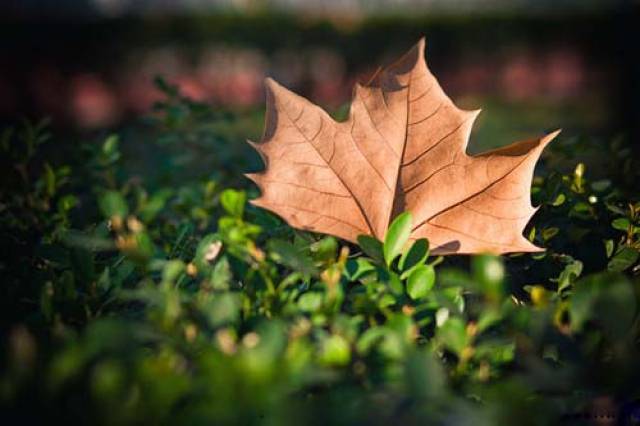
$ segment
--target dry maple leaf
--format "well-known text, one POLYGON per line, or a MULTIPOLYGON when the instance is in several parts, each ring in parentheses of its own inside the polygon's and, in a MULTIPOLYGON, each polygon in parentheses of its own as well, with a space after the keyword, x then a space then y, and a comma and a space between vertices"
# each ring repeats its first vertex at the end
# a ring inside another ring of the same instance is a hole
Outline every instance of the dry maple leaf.
POLYGON ((529 193, 534 166, 542 150, 560 131, 555 132, 541 138, 520 142, 476 156, 469 156, 465 152, 473 122, 480 111, 464 111, 454 105, 425 64, 423 39, 392 66, 378 71, 367 85, 356 85, 348 120, 335 122, 325 111, 267 78, 267 108, 263 140, 258 144, 250 142, 263 158, 267 168, 263 173, 247 174, 261 189, 262 196, 251 202, 278 214, 294 227, 337 236, 355 242, 358 235, 365 234, 382 239, 391 221, 403 211, 411 211, 413 219, 411 239, 428 238, 434 254, 532 252, 541 250, 522 236, 523 229, 536 209, 531 206, 529 193))

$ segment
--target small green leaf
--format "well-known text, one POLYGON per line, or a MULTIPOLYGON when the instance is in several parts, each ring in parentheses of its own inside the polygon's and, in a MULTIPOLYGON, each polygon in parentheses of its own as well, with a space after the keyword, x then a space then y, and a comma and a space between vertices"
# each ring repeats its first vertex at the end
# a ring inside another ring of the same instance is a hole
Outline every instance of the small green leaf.
POLYGON ((47 195, 51 197, 55 196, 56 188, 56 177, 55 173, 49 163, 44 163, 44 178, 46 189, 47 195))
POLYGON ((598 192, 602 192, 609 188, 611 184, 611 181, 606 179, 602 179, 604 180, 599 180, 592 183, 591 182, 591 187, 594 191, 598 192))
POLYGON ((75 195, 67 194, 59 199, 57 204, 58 212, 65 213, 72 209, 79 204, 79 200, 75 195))
POLYGON ((536 226, 532 227, 527 237, 529 241, 533 242, 535 238, 536 232, 536 226))
POLYGON ((558 284, 558 293, 562 292, 566 288, 570 287, 577 277, 581 275, 583 268, 583 263, 578 260, 574 260, 573 258, 569 258, 569 262, 564 269, 560 274, 557 280, 558 284))
POLYGON ((351 352, 349 342, 343 337, 339 335, 333 335, 326 339, 325 339, 322 345, 322 349, 320 355, 320 363, 331 366, 342 366, 348 364, 351 358, 351 352))
POLYGON ((164 208, 168 199, 172 194, 172 190, 165 189, 157 192, 146 201, 143 206, 141 206, 138 213, 140 217, 144 223, 148 223, 154 219, 164 208))
POLYGON ((361 235, 357 237, 358 243, 363 252, 373 260, 378 263, 384 263, 383 247, 381 242, 375 238, 371 236, 367 235, 361 235))
POLYGON ((147 260, 152 257, 155 251, 155 247, 152 241, 150 235, 144 232, 142 232, 135 235, 135 250, 130 254, 134 257, 142 261, 147 260))
POLYGON ((474 278, 478 281, 486 295, 491 298, 495 299, 500 298, 503 294, 503 281, 505 273, 503 265, 499 257, 488 255, 481 255, 473 258, 472 263, 472 269, 474 274, 474 278))
POLYGON ((274 260, 306 275, 317 275, 317 270, 311 258, 292 244, 283 240, 271 240, 268 245, 274 260))
POLYGON ((613 204, 611 204, 607 203, 606 205, 607 209, 614 213, 622 215, 625 215, 626 213, 627 212, 623 209, 613 204))
POLYGON ((319 310, 322 306, 323 298, 323 294, 318 292, 307 292, 302 295, 298 300, 298 306, 302 311, 309 312, 315 312, 319 310))
POLYGON ((226 256, 222 256, 217 262, 214 267, 211 276, 211 280, 213 288, 217 290, 229 290, 229 285, 232 279, 232 273, 231 269, 230 264, 226 256))
POLYGON ((230 215, 238 218, 242 217, 246 200, 246 196, 245 192, 241 191, 237 191, 232 189, 228 189, 221 193, 220 201, 223 207, 230 215))
POLYGON ((214 298, 205 300, 200 307, 202 314, 204 314, 212 327, 216 327, 236 322, 240 318, 241 298, 237 293, 225 292, 214 298))
POLYGON ((468 339, 464 322, 460 318, 454 317, 446 320, 437 330, 437 337, 441 344, 459 356, 467 345, 468 339))
POLYGON ((491 309, 485 311, 481 313, 479 318, 477 322, 477 329, 479 333, 481 333, 500 321, 502 318, 500 311, 495 309, 491 309))
POLYGON ((627 231, 630 225, 630 223, 629 219, 625 218, 618 218, 614 220, 613 219, 612 226, 614 228, 623 231, 627 231))
POLYGON ((356 349, 358 353, 365 355, 373 348, 375 344, 379 342, 388 332, 385 328, 377 326, 368 329, 361 335, 356 344, 356 349))
POLYGON ((334 237, 326 237, 322 239, 311 244, 309 247, 312 257, 317 261, 326 262, 331 261, 335 259, 338 247, 338 243, 334 237))
POLYGON ((99 204, 100 209, 103 213, 104 217, 109 218, 116 216, 123 218, 128 214, 128 206, 123 196, 119 192, 115 191, 107 191, 100 197, 99 204))
POLYGON ((625 246, 619 249, 613 256, 609 262, 607 268, 609 271, 616 272, 624 271, 636 263, 640 254, 638 251, 630 247, 625 246))
POLYGON ((381 310, 387 307, 392 306, 396 304, 396 299, 392 294, 386 293, 378 300, 378 306, 381 310))
POLYGON ((388 286, 392 293, 399 296, 403 294, 404 292, 404 287, 401 280, 400 279, 399 275, 393 272, 389 272, 388 274, 387 281, 388 286))
POLYGON ((102 146, 102 151, 104 155, 110 157, 115 154, 117 154, 119 141, 119 137, 116 135, 110 135, 105 141, 102 146))
POLYGON ((407 292, 412 299, 415 300, 425 297, 433 287, 435 280, 435 271, 433 267, 429 265, 422 265, 415 268, 409 277, 407 284, 407 292))
POLYGON ((390 266, 394 259, 401 254, 402 250, 408 239, 411 233, 412 217, 410 212, 404 212, 394 219, 389 228, 385 236, 383 248, 384 259, 387 266, 390 266))
POLYGON ((607 258, 610 258, 612 255, 614 250, 615 244, 613 240, 609 239, 608 240, 604 240, 605 250, 606 250, 607 258))
POLYGON ((414 268, 424 263, 428 257, 429 253, 429 244, 427 239, 422 238, 415 241, 408 250, 403 253, 399 261, 398 267, 403 273, 401 278, 405 279, 411 272, 414 268))
POLYGON ((560 229, 556 227, 553 227, 549 228, 544 228, 541 234, 544 241, 547 241, 555 236, 559 233, 560 229))
POLYGON ((176 259, 165 262, 167 263, 164 266, 162 274, 163 274, 163 281, 168 282, 174 282, 185 269, 185 264, 181 260, 176 259))
POLYGON ((214 261, 222 249, 222 244, 219 240, 219 236, 215 234, 208 234, 200 241, 196 249, 196 252, 193 260, 198 270, 204 272, 212 271, 214 261))
POLYGON ((555 207, 562 205, 565 202, 566 198, 565 194, 562 193, 561 192, 551 204, 555 207))
POLYGON ((359 257, 355 259, 349 259, 346 263, 345 274, 348 279, 352 281, 356 281, 368 272, 375 270, 375 267, 366 259, 362 257, 359 257))

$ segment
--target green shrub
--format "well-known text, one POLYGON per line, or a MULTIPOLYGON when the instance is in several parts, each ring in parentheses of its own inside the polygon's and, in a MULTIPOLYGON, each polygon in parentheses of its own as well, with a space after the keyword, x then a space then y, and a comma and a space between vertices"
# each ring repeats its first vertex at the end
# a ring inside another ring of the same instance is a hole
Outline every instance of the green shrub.
MULTIPOLYGON (((70 420, 95 424, 412 424, 548 424, 588 412, 603 398, 617 408, 639 399, 639 302, 640 204, 612 181, 590 181, 582 163, 569 175, 547 173, 534 179, 534 204, 542 205, 526 232, 532 241, 549 249, 544 254, 434 258, 425 239, 406 244, 412 217, 403 214, 393 223, 384 243, 365 236, 356 245, 291 229, 278 218, 245 202, 256 194, 255 188, 233 189, 244 166, 227 168, 230 160, 212 162, 212 174, 197 177, 166 173, 145 181, 123 167, 120 139, 112 135, 100 145, 88 145, 80 162, 61 165, 45 162, 39 148, 48 138, 45 125, 23 125, 16 134, 6 130, 2 138, 3 174, 0 209, 3 341, 0 402, 6 415, 32 421, 70 420)), ((159 108, 160 147, 179 150, 184 139, 218 151, 227 142, 209 121, 228 119, 171 94, 159 108)))

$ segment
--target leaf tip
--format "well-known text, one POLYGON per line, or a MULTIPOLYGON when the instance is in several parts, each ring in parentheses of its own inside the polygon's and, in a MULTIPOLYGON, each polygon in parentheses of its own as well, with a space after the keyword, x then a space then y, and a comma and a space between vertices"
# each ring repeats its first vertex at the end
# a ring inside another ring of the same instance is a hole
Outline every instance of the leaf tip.
POLYGON ((267 165, 268 167, 268 160, 261 143, 260 144, 255 142, 248 139, 246 139, 246 143, 252 147, 259 155, 266 167, 267 165))
POLYGON ((266 208, 266 203, 261 195, 260 197, 253 199, 248 200, 249 204, 250 204, 256 207, 266 208))
POLYGON ((264 82, 264 84, 267 90, 267 92, 271 92, 272 96, 276 94, 283 89, 284 89, 282 85, 272 78, 270 77, 265 77, 264 82))
POLYGON ((251 146, 254 149, 258 151, 261 150, 256 142, 249 139, 245 139, 245 142, 251 146))
POLYGON ((478 117, 477 116, 482 112, 482 109, 481 108, 477 108, 479 109, 471 110, 467 111, 468 115, 472 118, 470 119, 476 120, 474 119, 478 117))
POLYGON ((523 237, 522 236, 521 248, 520 246, 517 250, 511 251, 509 252, 514 253, 538 253, 545 252, 547 249, 543 247, 540 247, 534 244, 527 239, 523 237))
POLYGON ((259 173, 244 173, 243 175, 247 178, 252 181, 258 185, 260 184, 260 178, 261 174, 259 173))
POLYGON ((556 138, 562 131, 562 129, 558 129, 546 135, 542 138, 541 143, 542 145, 546 145, 556 138))

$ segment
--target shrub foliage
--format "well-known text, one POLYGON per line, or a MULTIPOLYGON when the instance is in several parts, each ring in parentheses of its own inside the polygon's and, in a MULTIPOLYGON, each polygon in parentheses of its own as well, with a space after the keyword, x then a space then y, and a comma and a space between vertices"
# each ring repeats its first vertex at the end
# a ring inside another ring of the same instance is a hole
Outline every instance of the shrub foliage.
POLYGON ((534 180, 534 203, 541 206, 525 234, 548 251, 537 255, 430 257, 428 240, 406 241, 412 217, 403 213, 391 226, 384 242, 363 236, 355 246, 330 237, 294 231, 275 216, 246 204, 256 188, 240 189, 242 160, 231 155, 221 123, 235 120, 182 98, 166 83, 167 101, 158 105, 152 148, 176 161, 169 172, 141 174, 126 167, 117 135, 60 161, 47 161, 47 124, 25 124, 1 134, 2 168, 0 215, 3 328, 0 402, 6 415, 34 421, 70 420, 96 424, 419 424, 545 424, 603 414, 637 421, 639 339, 640 203, 614 180, 590 180, 582 162, 566 175, 543 170, 534 180), (213 173, 195 173, 190 161, 201 161, 205 151, 213 173))

